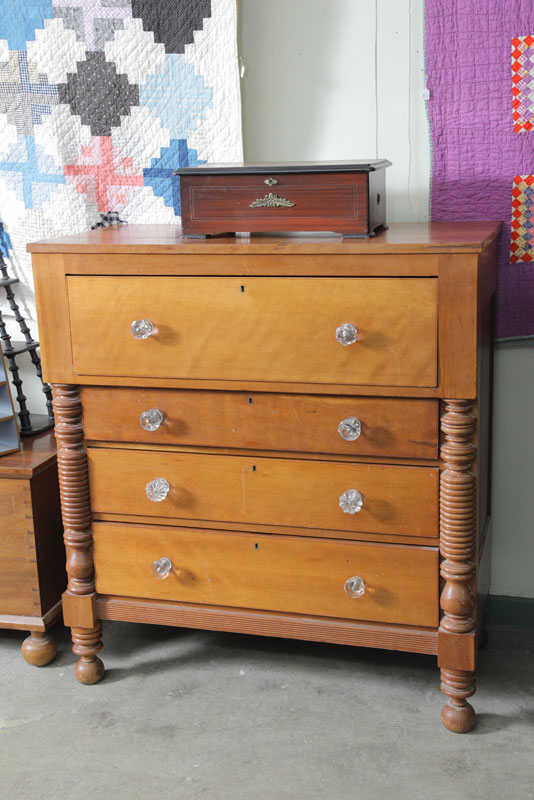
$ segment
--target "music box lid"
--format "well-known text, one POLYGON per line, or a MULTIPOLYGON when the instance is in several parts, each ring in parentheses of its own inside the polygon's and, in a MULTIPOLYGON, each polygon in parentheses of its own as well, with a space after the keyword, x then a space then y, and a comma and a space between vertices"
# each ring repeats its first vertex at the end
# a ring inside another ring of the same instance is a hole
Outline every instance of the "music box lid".
POLYGON ((336 160, 324 162, 315 161, 291 162, 248 162, 217 164, 205 164, 189 167, 181 167, 175 170, 174 175, 190 175, 194 174, 203 175, 237 175, 281 173, 312 173, 335 172, 371 172, 391 166, 391 162, 386 159, 364 159, 362 160, 336 160))

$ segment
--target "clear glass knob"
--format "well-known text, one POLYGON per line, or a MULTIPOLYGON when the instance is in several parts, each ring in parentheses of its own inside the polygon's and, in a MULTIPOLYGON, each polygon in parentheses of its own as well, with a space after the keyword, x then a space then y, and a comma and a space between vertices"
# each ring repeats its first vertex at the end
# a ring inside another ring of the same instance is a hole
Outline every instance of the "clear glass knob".
POLYGON ((163 413, 158 408, 153 408, 141 413, 140 420, 141 427, 148 431, 155 431, 159 428, 163 421, 164 417, 163 413))
POLYGON ((132 336, 136 339, 146 339, 151 336, 155 334, 156 330, 155 326, 151 321, 146 319, 140 320, 134 320, 131 324, 131 330, 132 336))
POLYGON ((360 492, 351 488, 341 494, 339 500, 339 505, 345 513, 353 514, 358 512, 361 510, 363 503, 363 498, 360 492))
POLYGON ((152 575, 157 579, 162 580, 168 577, 173 567, 171 560, 166 557, 162 557, 152 563, 150 569, 152 575))
POLYGON ((345 323, 336 329, 336 340, 344 346, 350 345, 356 342, 358 337, 358 332, 356 326, 351 323, 345 323))
POLYGON ((338 432, 341 437, 347 441, 353 441, 359 438, 361 431, 361 422, 355 417, 347 417, 338 424, 338 432))
POLYGON ((362 597, 365 593, 366 588, 364 580, 358 576, 353 576, 346 581, 344 585, 345 591, 349 597, 353 598, 357 598, 362 597))
POLYGON ((154 502, 161 502, 166 498, 170 490, 170 486, 167 480, 163 478, 157 478, 147 483, 145 488, 148 499, 154 502))

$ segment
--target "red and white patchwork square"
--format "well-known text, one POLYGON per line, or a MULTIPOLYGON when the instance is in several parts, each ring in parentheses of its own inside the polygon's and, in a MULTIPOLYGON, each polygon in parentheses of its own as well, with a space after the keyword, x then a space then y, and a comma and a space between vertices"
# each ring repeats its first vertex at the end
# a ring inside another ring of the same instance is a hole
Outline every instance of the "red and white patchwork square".
POLYGON ((510 262, 515 263, 526 263, 534 261, 534 175, 520 175, 514 177, 513 189, 510 256, 510 262))
POLYGON ((529 35, 522 37, 515 37, 512 41, 512 66, 513 96, 513 113, 514 131, 518 133, 532 131, 534 127, 534 36, 529 35))

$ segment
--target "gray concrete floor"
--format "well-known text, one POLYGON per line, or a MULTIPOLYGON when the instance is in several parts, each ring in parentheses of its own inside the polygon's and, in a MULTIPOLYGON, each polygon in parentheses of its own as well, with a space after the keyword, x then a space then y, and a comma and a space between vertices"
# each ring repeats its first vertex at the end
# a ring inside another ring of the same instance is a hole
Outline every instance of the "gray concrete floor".
POLYGON ((0 795, 3 800, 89 800, 176 800, 253 800, 353 800, 531 800, 534 796, 534 634, 490 629, 490 643, 481 654, 474 706, 478 712, 477 728, 468 735, 454 735, 443 728, 438 717, 442 703, 435 657, 112 622, 104 627, 106 678, 94 687, 81 686, 75 681, 68 631, 56 629, 60 653, 51 665, 39 669, 27 665, 18 652, 24 633, 0 630, 0 795))

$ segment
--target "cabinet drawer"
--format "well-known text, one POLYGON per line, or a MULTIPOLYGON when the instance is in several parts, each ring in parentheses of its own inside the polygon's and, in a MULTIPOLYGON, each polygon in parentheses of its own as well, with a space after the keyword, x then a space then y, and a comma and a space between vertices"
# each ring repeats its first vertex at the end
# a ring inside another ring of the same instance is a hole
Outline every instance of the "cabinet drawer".
POLYGON ((138 442, 231 448, 421 458, 437 458, 438 434, 438 402, 434 400, 416 400, 233 392, 85 387, 83 391, 84 427, 86 439, 123 442, 138 442), (143 423, 157 429, 146 430, 140 422, 141 414, 154 409, 161 412, 161 421, 157 414, 143 423), (341 422, 355 418, 360 424, 360 434, 354 421, 338 431, 341 422))
POLYGON ((147 526, 95 523, 93 527, 96 586, 97 593, 307 614, 423 626, 438 626, 438 550, 431 548, 316 540, 312 539, 197 530, 185 530, 147 526), (173 566, 165 579, 157 579, 151 572, 152 562, 167 558, 173 566), (345 582, 356 576, 365 582, 354 587, 365 591, 361 597, 350 597, 345 589, 345 582))
POLYGON ((436 386, 436 360, 437 280, 429 278, 334 278, 88 277, 68 277, 74 371, 79 375, 190 379, 218 381, 235 380, 347 385, 436 386), (150 320, 155 333, 144 339, 135 339, 130 328, 133 320, 150 320), (357 341, 347 346, 336 340, 336 331, 348 322, 357 329, 357 341))
POLYGON ((393 466, 328 462, 313 460, 265 458, 96 448, 89 448, 88 453, 92 505, 95 512, 195 520, 322 529, 350 532, 367 532, 430 537, 438 536, 438 468, 393 466), (363 498, 362 510, 346 514, 339 505, 341 494, 351 490, 359 491, 363 498), (146 485, 161 477, 170 485, 165 499, 155 502, 147 498, 146 485))

